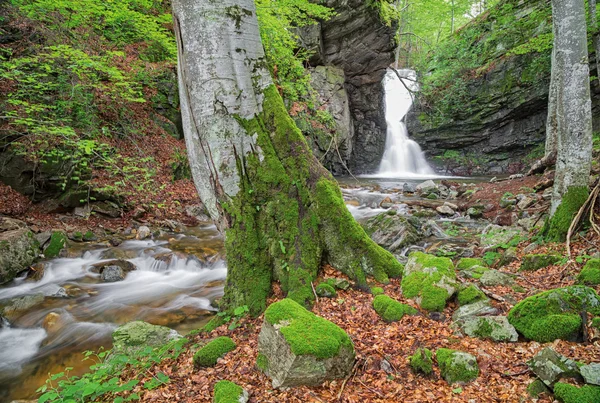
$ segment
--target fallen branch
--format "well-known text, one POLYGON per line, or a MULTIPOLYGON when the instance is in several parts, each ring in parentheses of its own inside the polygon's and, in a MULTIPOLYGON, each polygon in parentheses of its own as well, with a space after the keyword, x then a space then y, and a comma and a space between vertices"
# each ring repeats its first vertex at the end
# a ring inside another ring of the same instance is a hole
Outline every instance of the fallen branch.
POLYGON ((526 174, 526 176, 531 176, 538 173, 544 172, 547 167, 553 166, 556 162, 556 158, 557 154, 556 151, 550 153, 546 155, 542 158, 538 160, 532 165, 530 169, 526 174))
POLYGON ((313 282, 311 280, 311 287, 315 297, 317 305, 319 303, 319 299, 316 292, 313 282))

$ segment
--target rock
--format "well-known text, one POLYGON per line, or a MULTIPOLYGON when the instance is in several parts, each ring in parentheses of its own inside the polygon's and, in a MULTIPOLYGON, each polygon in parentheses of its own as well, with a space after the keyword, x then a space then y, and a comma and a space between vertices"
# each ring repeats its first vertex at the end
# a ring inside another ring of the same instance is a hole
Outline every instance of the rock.
POLYGON ((551 391, 540 379, 536 379, 528 385, 527 390, 529 396, 536 398, 541 394, 544 393, 551 393, 551 391))
POLYGON ((508 196, 506 195, 502 197, 499 202, 499 206, 502 208, 505 208, 516 205, 517 203, 517 201, 512 195, 508 196))
POLYGON ((92 211, 91 207, 88 205, 84 205, 86 206, 79 207, 75 207, 73 210, 73 214, 74 216, 86 218, 89 217, 92 211))
POLYGON ((108 267, 114 267, 114 266, 118 267, 125 273, 136 270, 138 268, 134 264, 125 260, 117 259, 96 263, 90 266, 90 270, 93 272, 102 274, 104 270, 108 267))
POLYGON ((273 387, 277 388, 303 385, 316 386, 327 380, 347 377, 351 372, 355 356, 353 344, 348 335, 336 325, 324 319, 313 314, 291 299, 284 299, 269 306, 265 312, 263 325, 258 338, 258 347, 262 363, 262 370, 273 380, 273 387))
POLYGON ((431 180, 427 180, 419 184, 415 187, 416 192, 419 193, 432 193, 430 192, 437 189, 437 185, 431 180))
POLYGON ((591 286, 600 285, 600 259, 596 258, 593 258, 588 260, 577 277, 580 284, 593 285, 591 286))
POLYGON ((513 262, 517 260, 518 260, 517 251, 516 247, 508 247, 510 248, 506 249, 500 258, 498 263, 500 267, 508 265, 513 262))
POLYGON ((424 309, 431 311, 440 311, 444 309, 447 300, 451 298, 458 289, 458 284, 452 261, 448 258, 438 257, 420 252, 414 252, 410 254, 403 272, 403 276, 401 284, 403 295, 407 298, 414 298, 419 305, 424 309))
POLYGON ((470 354, 464 352, 443 348, 441 348, 436 351, 436 357, 440 370, 441 376, 451 385, 457 383, 467 383, 476 379, 479 375, 479 369, 476 357, 470 354))
POLYGON ((0 284, 6 283, 15 278, 17 274, 27 269, 35 260, 39 254, 39 243, 35 238, 32 232, 21 224, 18 220, 7 219, 2 216, 0 224, 3 228, 12 228, 0 232, 0 284), (18 228, 14 227, 21 226, 18 228))
POLYGON ((481 316, 492 315, 497 315, 498 312, 496 308, 493 308, 488 300, 483 300, 474 303, 462 306, 455 311, 452 317, 454 322, 458 322, 465 319, 469 317, 481 316))
POLYGON ((377 244, 391 252, 399 251, 405 246, 416 243, 423 238, 423 233, 414 225, 413 221, 397 214, 390 215, 387 211, 367 220, 364 226, 365 230, 377 244))
POLYGON ((537 198, 529 196, 525 196, 517 203, 517 207, 521 210, 524 210, 528 208, 537 202, 537 198))
POLYGON ((403 185, 403 193, 409 193, 411 194, 416 192, 416 187, 414 183, 405 182, 403 185))
POLYGON ((324 283, 321 283, 315 287, 315 293, 320 297, 328 298, 332 298, 336 296, 337 294, 334 288, 334 287, 327 283, 323 282, 324 283))
POLYGON ((574 377, 578 377, 580 374, 579 368, 575 362, 559 354, 550 347, 547 347, 542 350, 531 359, 527 364, 531 370, 535 373, 542 382, 549 387, 553 387, 556 382, 562 378, 574 377))
POLYGON ((415 353, 415 354, 409 357, 410 366, 415 373, 422 373, 426 375, 430 375, 433 371, 433 367, 432 354, 431 350, 424 348, 418 348, 415 353))
POLYGON ((216 365, 217 361, 229 352, 234 350, 236 346, 235 342, 230 337, 221 336, 212 340, 200 348, 193 356, 193 363, 196 368, 209 367, 216 365))
POLYGON ((40 247, 44 247, 49 240, 50 240, 52 233, 53 232, 45 231, 47 232, 42 232, 34 235, 40 246, 40 247))
POLYGON ((515 305, 508 313, 509 322, 526 338, 539 342, 549 342, 559 339, 574 341, 580 337, 582 321, 579 313, 587 311, 595 315, 600 314, 600 298, 594 289, 584 286, 572 286, 545 291, 527 298, 515 305))
POLYGON ((121 281, 125 279, 125 274, 122 268, 118 266, 105 266, 102 271, 100 277, 103 282, 116 282, 121 281))
POLYGON ((44 301, 44 295, 40 293, 13 298, 3 302, 4 307, 0 310, 0 314, 10 321, 12 322, 24 313, 30 309, 44 301))
POLYGON ((1 216, 0 217, 0 233, 10 231, 27 228, 27 224, 23 221, 7 217, 1 216))
POLYGON ((484 272, 479 279, 482 286, 486 287, 503 286, 510 285, 514 284, 514 280, 512 276, 508 274, 495 270, 490 269, 484 272))
POLYGON ((226 380, 221 380, 216 383, 214 387, 213 398, 213 403, 248 403, 249 395, 247 391, 233 382, 226 380))
POLYGON ((494 247, 500 245, 504 245, 517 246, 509 244, 520 241, 518 239, 525 237, 525 234, 521 228, 515 227, 505 227, 491 224, 484 229, 481 236, 481 245, 484 247, 494 247))
POLYGON ((471 284, 468 286, 463 288, 458 292, 457 296, 457 300, 460 306, 466 305, 482 300, 488 300, 487 296, 482 292, 480 288, 473 284, 471 284))
POLYGON ((65 316, 55 312, 49 312, 44 318, 42 322, 42 326, 50 335, 55 334, 61 329, 68 324, 69 321, 65 318, 65 316))
POLYGON ((585 385, 578 387, 567 383, 557 382, 554 386, 554 397, 560 402, 567 403, 600 402, 600 387, 592 385, 585 385))
POLYGON ((136 239, 141 240, 143 240, 147 238, 151 235, 151 233, 150 229, 146 226, 140 226, 137 231, 136 239))
POLYGON ((593 364, 584 365, 579 368, 581 374, 587 384, 600 385, 600 363, 591 363, 593 364))
POLYGON ((521 271, 535 271, 555 264, 561 261, 562 257, 557 255, 551 254, 529 254, 524 256, 521 265, 519 269, 521 271))
POLYGON ((471 337, 476 337, 484 339, 490 339, 494 341, 509 342, 516 342, 518 339, 518 335, 516 329, 510 324, 505 316, 484 316, 480 317, 468 317, 456 323, 463 333, 471 337))
POLYGON ((485 272, 492 270, 487 267, 477 265, 471 267, 467 269, 464 269, 460 271, 460 275, 464 277, 475 279, 480 279, 483 275, 485 272))
POLYGON ((120 326, 112 333, 113 347, 113 351, 121 353, 132 354, 146 347, 161 347, 173 340, 180 339, 182 336, 177 332, 167 327, 154 325, 141 321, 133 321, 120 326))
POLYGON ((188 216, 196 218, 198 221, 205 222, 211 221, 211 218, 210 218, 206 209, 202 204, 195 204, 197 205, 192 205, 186 206, 185 211, 188 216))
POLYGON ((456 213, 455 212, 453 209, 446 205, 441 205, 443 206, 438 206, 436 209, 436 211, 442 215, 448 216, 452 216, 456 213))
POLYGON ((484 260, 480 258, 462 258, 457 262, 456 267, 457 270, 462 270, 469 269, 475 266, 487 266, 484 260))
POLYGON ((350 287, 350 284, 348 280, 341 278, 327 278, 329 279, 325 279, 325 282, 333 287, 337 289, 346 290, 350 287))
POLYGON ((472 218, 481 218, 483 215, 483 211, 480 209, 474 207, 470 207, 467 211, 467 215, 468 215, 472 218))
POLYGON ((526 254, 531 254, 539 245, 536 243, 532 243, 523 248, 522 253, 528 255, 526 254))
POLYGON ((112 218, 116 218, 121 217, 122 211, 120 207, 115 203, 111 201, 106 200, 104 201, 95 202, 90 204, 92 211, 112 218))
POLYGON ((386 295, 382 294, 374 297, 373 302, 373 309, 387 322, 399 321, 404 315, 413 315, 417 313, 416 309, 406 304, 403 304, 392 298, 386 295))

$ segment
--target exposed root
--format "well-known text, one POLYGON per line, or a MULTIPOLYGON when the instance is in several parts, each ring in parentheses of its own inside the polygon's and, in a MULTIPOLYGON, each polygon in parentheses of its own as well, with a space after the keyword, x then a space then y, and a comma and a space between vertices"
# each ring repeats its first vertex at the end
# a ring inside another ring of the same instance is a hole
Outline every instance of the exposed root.
POLYGON ((591 225, 592 229, 600 236, 600 227, 596 224, 595 219, 594 210, 598 197, 600 193, 600 180, 594 188, 583 205, 582 205, 577 214, 572 221, 567 234, 566 244, 568 257, 571 257, 571 250, 570 245, 572 236, 576 229, 581 225, 583 217, 589 212, 588 220, 591 225))

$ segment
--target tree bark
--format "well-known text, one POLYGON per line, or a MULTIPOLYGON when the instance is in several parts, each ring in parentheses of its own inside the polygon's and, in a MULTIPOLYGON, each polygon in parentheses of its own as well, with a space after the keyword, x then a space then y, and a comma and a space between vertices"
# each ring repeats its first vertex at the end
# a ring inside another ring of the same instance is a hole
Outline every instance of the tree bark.
POLYGON ((178 45, 178 66, 182 114, 190 164, 197 189, 211 216, 225 234, 228 273, 222 307, 226 309, 247 305, 254 316, 265 310, 272 280, 278 281, 287 296, 308 306, 314 298, 311 285, 322 263, 328 263, 355 280, 359 286, 366 287, 366 276, 372 276, 379 281, 386 282, 390 276, 399 276, 402 267, 393 256, 376 245, 354 220, 345 206, 337 183, 312 154, 306 140, 289 116, 267 70, 253 0, 225 0, 218 1, 173 0, 173 13, 178 45))
POLYGON ((587 198, 589 177, 591 166, 592 134, 592 124, 587 39, 585 8, 583 0, 553 0, 554 43, 552 73, 557 81, 556 94, 556 107, 557 151, 556 171, 550 211, 551 216, 548 237, 554 240, 563 240, 574 215, 587 198))
POLYGON ((593 43, 596 62, 596 74, 598 82, 600 83, 600 33, 598 29, 597 14, 596 0, 588 0, 590 19, 590 21, 592 28, 593 43))

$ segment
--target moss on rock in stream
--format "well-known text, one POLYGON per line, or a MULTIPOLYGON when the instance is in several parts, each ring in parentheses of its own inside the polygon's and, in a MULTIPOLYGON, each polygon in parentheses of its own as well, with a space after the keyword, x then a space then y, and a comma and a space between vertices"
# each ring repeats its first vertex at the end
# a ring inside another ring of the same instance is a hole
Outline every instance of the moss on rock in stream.
POLYGON ((66 246, 67 240, 67 236, 63 232, 57 231, 53 231, 48 246, 44 250, 44 256, 47 258, 54 258, 58 256, 62 250, 66 246))
POLYGON ((560 402, 567 403, 595 403, 600 402, 600 386, 590 385, 586 385, 579 387, 572 385, 559 382, 554 385, 554 392, 555 396, 560 402))
POLYGON ((589 285, 600 285, 600 259, 589 259, 585 265, 578 276, 579 283, 589 285))
POLYGON ((548 241, 559 242, 565 242, 569 228, 573 219, 581 207, 585 202, 589 195, 589 191, 588 187, 582 186, 570 187, 567 192, 563 195, 561 203, 554 214, 546 223, 542 231, 545 235, 545 239, 548 241))
POLYGON ((240 399, 244 396, 244 389, 236 384, 230 381, 225 380, 221 380, 216 383, 214 387, 214 392, 213 403, 240 403, 240 399))
POLYGON ((378 314, 387 322, 391 322, 399 320, 405 315, 412 315, 418 312, 416 309, 406 304, 403 304, 388 296, 383 294, 381 295, 377 295, 373 300, 373 307, 378 314))
POLYGON ((409 357, 410 361, 410 365, 415 373, 421 372, 429 376, 433 371, 432 351, 426 348, 418 348, 415 354, 409 357))
POLYGON ((202 347, 194 354, 193 359, 194 365, 197 367, 210 367, 215 365, 218 359, 236 348, 235 342, 229 337, 222 336, 214 339, 202 347))
POLYGON ((337 355, 342 346, 354 352, 352 341, 345 331, 333 323, 310 312, 293 300, 286 298, 269 306, 265 312, 265 321, 273 325, 280 325, 279 329, 295 355, 311 355, 319 359, 328 359, 337 355))

